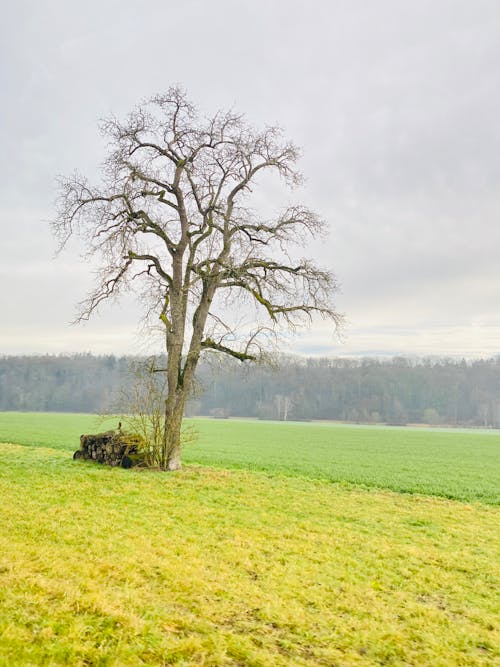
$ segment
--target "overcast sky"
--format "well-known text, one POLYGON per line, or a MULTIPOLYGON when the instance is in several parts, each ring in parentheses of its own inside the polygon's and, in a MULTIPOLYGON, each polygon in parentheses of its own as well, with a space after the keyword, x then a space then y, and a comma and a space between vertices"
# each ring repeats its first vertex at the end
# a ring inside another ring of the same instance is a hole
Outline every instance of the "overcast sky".
POLYGON ((147 351, 148 344, 138 333, 134 304, 103 308, 99 317, 84 326, 70 327, 77 303, 90 290, 92 275, 74 247, 54 260, 55 242, 46 223, 54 215, 55 177, 78 169, 95 180, 105 151, 96 123, 109 113, 124 114, 138 101, 179 83, 204 111, 234 106, 256 125, 279 123, 304 152, 301 166, 308 184, 293 195, 318 211, 331 224, 329 242, 313 245, 306 252, 334 270, 343 287, 336 304, 348 319, 341 341, 320 322, 289 345, 296 353, 330 355, 438 355, 474 357, 500 354, 500 2, 496 0, 199 0, 152 0, 142 3, 125 0, 20 0, 3 4, 0 31, 0 216, 1 238, 0 287, 0 354, 62 352, 129 353, 147 351))

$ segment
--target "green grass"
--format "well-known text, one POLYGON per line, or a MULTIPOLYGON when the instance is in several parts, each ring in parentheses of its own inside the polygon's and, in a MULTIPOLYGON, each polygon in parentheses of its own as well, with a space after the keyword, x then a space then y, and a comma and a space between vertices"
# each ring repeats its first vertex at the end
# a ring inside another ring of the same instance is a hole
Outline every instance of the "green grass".
MULTIPOLYGON (((75 424, 80 432, 86 430, 84 419, 53 417, 60 427, 52 447, 38 444, 49 436, 40 426, 49 417, 22 417, 26 430, 17 437, 34 446, 0 445, 0 496, 3 504, 0 525, 0 666, 11 667, 34 665, 108 666, 147 665, 281 667, 408 665, 435 667, 494 667, 500 659, 499 509, 490 505, 382 491, 278 474, 189 466, 179 474, 110 468, 70 459, 75 444, 69 434, 75 424)), ((209 423, 212 439, 233 429, 235 423, 209 423)), ((324 427, 325 438, 344 438, 351 431, 324 427)), ((254 434, 280 433, 279 425, 260 424, 254 434)), ((191 458, 216 447, 203 439, 191 458)), ((311 425, 295 426, 312 443, 311 425)), ((294 427, 283 431, 289 439, 294 427)))
MULTIPOLYGON (((299 476, 404 492, 427 494, 465 501, 478 501, 493 504, 500 504, 500 433, 490 432, 348 426, 330 424, 257 422, 237 420, 188 419, 195 426, 200 434, 199 441, 185 449, 184 460, 188 463, 299 476)), ((0 413, 0 441, 72 451, 78 447, 80 433, 109 428, 90 415, 27 413, 0 413)))

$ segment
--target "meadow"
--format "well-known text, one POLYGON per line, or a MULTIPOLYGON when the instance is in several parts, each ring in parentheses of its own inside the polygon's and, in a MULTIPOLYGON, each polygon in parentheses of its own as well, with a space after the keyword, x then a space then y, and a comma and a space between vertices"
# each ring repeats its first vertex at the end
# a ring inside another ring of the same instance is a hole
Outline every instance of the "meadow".
POLYGON ((500 659, 500 561, 498 483, 500 467, 498 435, 487 433, 368 428, 315 424, 281 424, 261 422, 194 420, 200 440, 185 451, 186 470, 176 473, 115 469, 71 459, 80 434, 105 427, 91 416, 0 413, 0 485, 3 518, 0 524, 0 665, 188 665, 269 667, 373 665, 494 666, 500 659))

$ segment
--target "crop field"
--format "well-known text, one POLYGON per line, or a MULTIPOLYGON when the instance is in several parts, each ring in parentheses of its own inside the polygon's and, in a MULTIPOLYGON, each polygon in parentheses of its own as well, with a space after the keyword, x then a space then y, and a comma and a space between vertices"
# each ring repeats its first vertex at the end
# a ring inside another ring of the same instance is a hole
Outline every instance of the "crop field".
POLYGON ((281 424, 261 422, 194 420, 200 439, 185 451, 186 470, 176 473, 116 469, 71 460, 80 433, 106 429, 91 416, 0 413, 0 495, 3 504, 0 525, 0 666, 47 665, 187 665, 268 667, 404 665, 436 667, 498 665, 500 660, 500 556, 498 486, 500 476, 499 435, 488 433, 347 427, 324 424, 281 424))
MULTIPOLYGON (((219 420, 198 418, 186 421, 198 431, 198 441, 185 448, 184 459, 186 463, 300 476, 404 492, 428 494, 466 501, 479 501, 500 505, 500 432, 466 430, 349 426, 326 423, 287 423, 240 420, 219 420)), ((45 446, 72 452, 79 447, 79 434, 114 428, 118 420, 103 421, 93 415, 42 413, 0 413, 0 441, 35 446, 45 446)))

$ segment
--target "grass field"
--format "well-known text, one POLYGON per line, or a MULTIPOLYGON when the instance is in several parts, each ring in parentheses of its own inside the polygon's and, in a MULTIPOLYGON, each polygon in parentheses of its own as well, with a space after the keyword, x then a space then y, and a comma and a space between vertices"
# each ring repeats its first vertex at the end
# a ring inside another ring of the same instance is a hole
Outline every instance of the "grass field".
MULTIPOLYGON (((500 432, 489 432, 349 426, 330 424, 260 422, 231 420, 194 419, 189 421, 199 432, 199 440, 185 450, 184 460, 188 463, 293 475, 405 492, 428 494, 466 501, 476 501, 500 505, 500 432)), ((71 451, 79 448, 79 434, 108 428, 91 415, 32 413, 0 413, 0 441, 29 445, 44 446, 71 451)))
POLYGON ((0 445, 0 496, 3 504, 0 525, 0 666, 49 665, 187 665, 268 667, 345 666, 494 666, 500 663, 500 571, 499 511, 494 490, 499 474, 498 439, 495 435, 352 428, 307 424, 280 424, 196 420, 201 440, 185 453, 192 463, 180 474, 109 468, 70 459, 80 433, 101 428, 89 415, 20 415, 0 413, 0 441, 21 443, 0 445), (471 503, 425 495, 396 493, 380 488, 391 484, 410 492, 412 476, 429 494, 454 495, 471 503), (351 483, 362 480, 364 488, 351 483))

